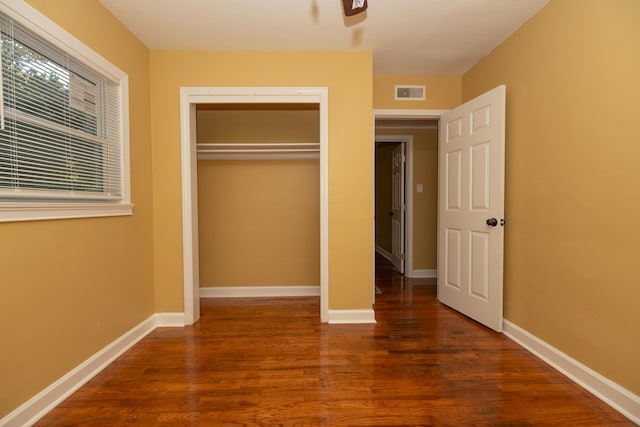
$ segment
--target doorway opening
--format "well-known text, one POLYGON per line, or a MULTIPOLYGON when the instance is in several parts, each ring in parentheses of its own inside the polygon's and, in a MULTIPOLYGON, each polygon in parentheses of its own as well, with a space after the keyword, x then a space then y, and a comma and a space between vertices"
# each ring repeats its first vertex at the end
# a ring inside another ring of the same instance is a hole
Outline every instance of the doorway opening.
MULTIPOLYGON (((291 88, 283 87, 271 88, 249 87, 230 88, 226 87, 181 87, 181 139, 182 185, 184 311, 185 324, 194 324, 200 318, 200 292, 198 224, 197 107, 214 104, 269 104, 273 105, 292 104, 313 104, 317 106, 319 118, 319 140, 316 145, 319 156, 319 176, 320 198, 319 209, 320 241, 320 321, 327 323, 329 314, 328 305, 329 294, 328 283, 328 97, 328 88, 291 88)), ((302 150, 308 147, 297 147, 302 150)))
POLYGON ((318 103, 272 104, 198 104, 196 108, 197 120, 199 275, 201 298, 319 296, 319 253, 320 249, 319 204, 319 114, 318 103))
MULTIPOLYGON (((438 183, 437 156, 439 117, 445 111, 437 110, 374 110, 376 155, 378 160, 385 157, 385 151, 390 151, 394 145, 401 144, 405 146, 405 162, 404 187, 401 192, 404 197, 404 227, 399 227, 401 235, 395 241, 401 243, 404 256, 403 270, 395 268, 409 278, 435 278, 437 274, 437 199, 438 183)), ((391 197, 390 193, 385 195, 376 184, 375 196, 377 209, 375 213, 376 241, 375 252, 390 260, 393 260, 392 222, 389 218, 395 216, 381 210, 383 203, 379 203, 378 197, 391 197)), ((391 163, 386 168, 376 169, 374 180, 377 184, 385 180, 392 186, 391 163), (388 174, 384 176, 378 175, 378 171, 388 174)), ((393 161, 389 155, 389 162, 393 161)))

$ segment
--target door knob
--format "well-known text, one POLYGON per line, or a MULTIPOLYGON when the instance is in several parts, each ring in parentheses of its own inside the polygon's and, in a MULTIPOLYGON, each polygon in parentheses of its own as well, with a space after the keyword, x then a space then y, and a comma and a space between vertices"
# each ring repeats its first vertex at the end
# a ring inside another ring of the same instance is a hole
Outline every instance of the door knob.
POLYGON ((388 216, 393 216, 394 214, 392 211, 388 213, 390 215, 388 216))
POLYGON ((496 218, 490 218, 486 220, 486 224, 489 226, 493 227, 497 226, 498 222, 496 218))

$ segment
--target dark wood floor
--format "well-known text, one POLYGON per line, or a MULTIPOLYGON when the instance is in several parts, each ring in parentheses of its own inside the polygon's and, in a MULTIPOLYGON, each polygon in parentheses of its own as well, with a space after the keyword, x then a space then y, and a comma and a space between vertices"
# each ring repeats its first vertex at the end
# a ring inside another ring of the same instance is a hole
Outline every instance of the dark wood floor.
POLYGON ((381 259, 376 266, 377 286, 383 292, 376 297, 376 325, 320 325, 318 298, 207 299, 202 301, 202 318, 194 327, 157 329, 42 419, 38 426, 156 425, 251 426, 504 426, 551 425, 593 426, 634 424, 505 337, 483 327, 436 302, 435 286, 423 285, 429 281, 409 280, 399 275, 381 259))

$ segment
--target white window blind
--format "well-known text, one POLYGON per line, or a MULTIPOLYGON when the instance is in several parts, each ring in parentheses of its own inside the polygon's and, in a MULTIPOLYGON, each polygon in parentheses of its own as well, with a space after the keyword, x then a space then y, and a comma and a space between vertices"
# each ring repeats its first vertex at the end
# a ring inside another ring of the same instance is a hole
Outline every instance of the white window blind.
POLYGON ((0 115, 0 200, 26 200, 118 201, 123 199, 122 147, 120 124, 120 88, 118 83, 109 80, 57 47, 39 37, 4 14, 0 14, 2 68, 0 115))

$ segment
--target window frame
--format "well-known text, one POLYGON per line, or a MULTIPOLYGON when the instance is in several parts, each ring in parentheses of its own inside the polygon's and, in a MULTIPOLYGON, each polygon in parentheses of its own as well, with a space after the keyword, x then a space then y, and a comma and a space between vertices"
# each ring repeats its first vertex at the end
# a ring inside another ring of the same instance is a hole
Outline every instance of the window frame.
POLYGON ((0 11, 49 43, 73 57, 77 61, 115 83, 119 87, 120 103, 120 155, 122 198, 119 200, 91 202, 71 199, 63 200, 40 201, 34 198, 19 200, 0 200, 0 222, 78 218, 118 216, 132 215, 134 206, 131 201, 129 137, 129 92, 128 75, 22 0, 0 0, 0 11))

